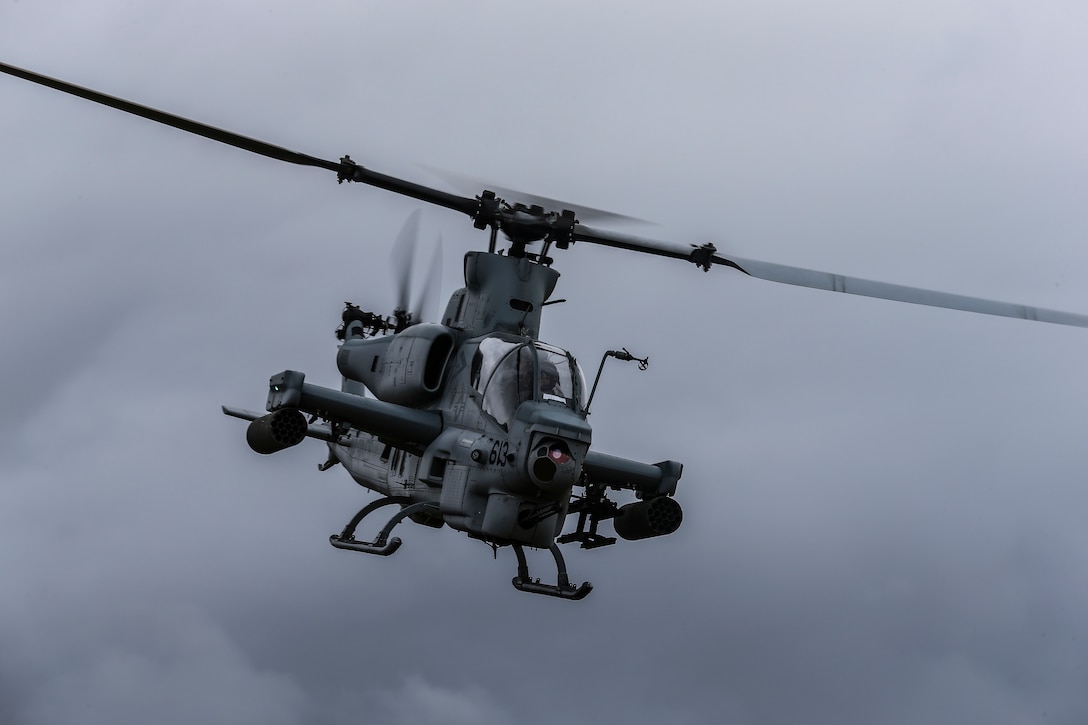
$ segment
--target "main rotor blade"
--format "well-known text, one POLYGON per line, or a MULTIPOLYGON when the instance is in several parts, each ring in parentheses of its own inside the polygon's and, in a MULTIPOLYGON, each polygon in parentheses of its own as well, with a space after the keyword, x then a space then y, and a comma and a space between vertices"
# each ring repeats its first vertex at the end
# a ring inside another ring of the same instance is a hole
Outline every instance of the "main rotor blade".
POLYGON ((475 217, 480 207, 478 199, 459 196, 372 171, 353 162, 346 155, 339 163, 311 156, 152 108, 138 104, 7 64, 0 63, 0 71, 13 76, 190 133, 270 158, 295 164, 321 168, 336 172, 340 181, 353 181, 366 184, 457 211, 475 217))
POLYGON ((803 287, 941 308, 1071 326, 1088 327, 1088 315, 991 300, 888 283, 731 256, 727 258, 719 255, 713 245, 683 247, 678 245, 609 232, 597 231, 581 225, 575 225, 572 236, 573 241, 580 241, 690 261, 708 270, 711 265, 729 266, 755 278, 803 287))

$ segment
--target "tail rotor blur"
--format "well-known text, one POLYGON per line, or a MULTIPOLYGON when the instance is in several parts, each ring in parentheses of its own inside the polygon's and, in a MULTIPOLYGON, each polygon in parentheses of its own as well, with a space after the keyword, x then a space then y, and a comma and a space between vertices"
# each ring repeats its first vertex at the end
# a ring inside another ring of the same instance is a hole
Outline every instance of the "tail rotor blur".
POLYGON ((440 297, 441 273, 441 235, 432 256, 422 290, 413 298, 413 280, 418 277, 415 258, 419 239, 421 211, 417 210, 409 215, 397 236, 390 259, 396 290, 396 305, 393 315, 397 332, 425 320, 438 318, 437 303, 440 297))

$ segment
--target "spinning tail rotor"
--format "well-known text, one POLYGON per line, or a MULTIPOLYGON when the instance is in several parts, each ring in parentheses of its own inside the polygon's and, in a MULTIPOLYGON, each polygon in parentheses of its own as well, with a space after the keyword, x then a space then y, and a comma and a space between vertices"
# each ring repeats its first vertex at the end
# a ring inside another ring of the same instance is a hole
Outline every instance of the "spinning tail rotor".
POLYGON ((397 236, 390 255, 392 278, 396 288, 396 305, 391 315, 385 318, 379 314, 363 310, 353 303, 346 302, 341 325, 336 331, 337 338, 343 340, 350 335, 349 329, 353 323, 359 323, 355 333, 364 337, 399 332, 434 316, 434 303, 440 291, 441 257, 441 237, 432 255, 422 292, 413 300, 412 294, 413 278, 418 276, 416 268, 415 256, 418 245, 420 221, 420 211, 416 210, 409 215, 397 236))
POLYGON ((397 301, 393 316, 398 321, 397 332, 405 328, 436 316, 433 307, 440 294, 441 258, 441 236, 431 256, 421 293, 413 299, 412 295, 413 279, 418 277, 415 258, 419 240, 420 211, 416 210, 410 214, 397 237, 390 259, 397 288, 397 301))

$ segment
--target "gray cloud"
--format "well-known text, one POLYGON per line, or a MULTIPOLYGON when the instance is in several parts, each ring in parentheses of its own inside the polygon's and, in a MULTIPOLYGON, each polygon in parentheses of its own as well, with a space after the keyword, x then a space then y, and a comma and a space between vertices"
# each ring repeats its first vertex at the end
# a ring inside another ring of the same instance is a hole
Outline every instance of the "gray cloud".
MULTIPOLYGON (((447 531, 403 527, 404 548, 386 561, 334 551, 325 541, 369 498, 340 471, 316 472, 324 453, 316 443, 263 459, 245 448, 242 425, 219 415, 220 403, 260 407, 267 375, 289 367, 335 386, 333 333, 343 300, 389 306, 388 248, 414 203, 167 130, 3 77, 3 264, 0 269, 4 414, 0 426, 0 719, 20 725, 71 722, 554 722, 557 718, 630 722, 1083 722, 1088 552, 1080 514, 1085 509, 1083 331, 778 287, 734 274, 578 245, 558 258, 562 304, 549 308, 542 335, 572 350, 591 373, 604 350, 625 346, 652 359, 648 371, 610 363, 591 416, 596 447, 623 456, 684 461, 685 525, 673 537, 567 554, 573 577, 594 581, 593 596, 574 606, 513 591, 514 559, 447 531)), ((560 4, 531 12, 492 2, 391 7, 332 3, 149 6, 9 4, 0 14, 1 59, 326 158, 347 153, 378 170, 420 179, 420 163, 658 222, 635 232, 680 242, 708 240, 741 256, 1082 312, 1088 301, 1077 272, 1084 268, 1083 10, 1072 2, 1023 9, 929 2, 907 6, 673 4, 669 8, 560 4)), ((458 255, 485 243, 461 221, 434 209, 424 213, 424 239, 444 238, 447 294, 459 284, 458 255)))

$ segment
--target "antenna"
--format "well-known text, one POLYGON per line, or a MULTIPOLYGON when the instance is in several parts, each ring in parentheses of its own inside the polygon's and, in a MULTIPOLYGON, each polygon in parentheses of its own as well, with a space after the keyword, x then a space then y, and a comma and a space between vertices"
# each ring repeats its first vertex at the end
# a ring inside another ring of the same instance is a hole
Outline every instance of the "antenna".
POLYGON ((603 371, 603 368, 608 357, 613 357, 622 361, 634 361, 638 363, 639 369, 643 371, 647 369, 649 362, 648 357, 644 358, 638 358, 634 356, 625 348, 619 351, 613 350, 608 351, 603 355, 585 410, 587 417, 590 412, 590 408, 603 371))

